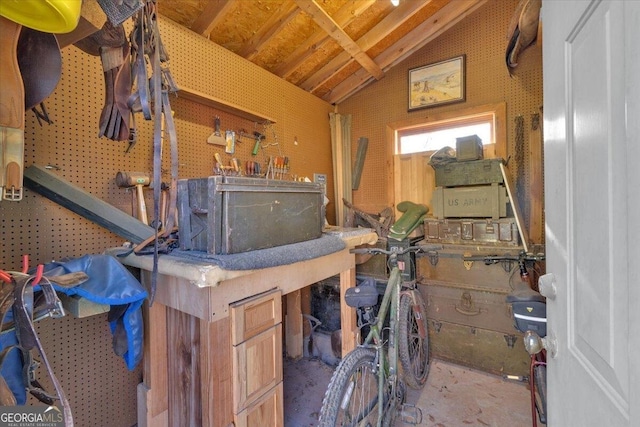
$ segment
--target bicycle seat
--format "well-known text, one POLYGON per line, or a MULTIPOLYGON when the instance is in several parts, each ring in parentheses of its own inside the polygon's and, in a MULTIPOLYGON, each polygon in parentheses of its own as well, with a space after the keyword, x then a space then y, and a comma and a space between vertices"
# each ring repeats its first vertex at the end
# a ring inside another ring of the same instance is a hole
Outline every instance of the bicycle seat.
POLYGON ((421 225, 428 211, 428 207, 423 204, 417 204, 410 201, 404 201, 397 204, 397 209, 401 212, 403 212, 402 216, 390 227, 388 237, 389 238, 400 241, 404 239, 414 230, 421 225))
POLYGON ((515 288, 511 293, 507 295, 506 300, 507 303, 528 302, 538 302, 545 303, 546 301, 544 297, 540 293, 533 290, 527 285, 523 284, 522 286, 515 288))
POLYGON ((379 293, 378 292, 375 278, 367 277, 359 284, 356 287, 348 288, 345 293, 345 301, 347 305, 354 308, 367 307, 374 307, 378 302, 379 293))
POLYGON ((533 290, 526 283, 521 283, 517 288, 506 297, 506 302, 511 304, 514 320, 514 327, 521 332, 532 331, 536 332, 541 337, 546 336, 546 302, 544 297, 539 293, 533 290))

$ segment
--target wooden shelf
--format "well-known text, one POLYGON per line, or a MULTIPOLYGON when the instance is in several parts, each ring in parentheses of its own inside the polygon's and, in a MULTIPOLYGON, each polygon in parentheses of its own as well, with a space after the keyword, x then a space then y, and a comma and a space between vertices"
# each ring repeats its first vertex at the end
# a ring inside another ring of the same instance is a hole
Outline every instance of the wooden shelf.
POLYGON ((181 86, 177 96, 198 103, 215 108, 252 121, 260 123, 268 122, 275 123, 274 119, 266 116, 246 109, 195 90, 181 86))

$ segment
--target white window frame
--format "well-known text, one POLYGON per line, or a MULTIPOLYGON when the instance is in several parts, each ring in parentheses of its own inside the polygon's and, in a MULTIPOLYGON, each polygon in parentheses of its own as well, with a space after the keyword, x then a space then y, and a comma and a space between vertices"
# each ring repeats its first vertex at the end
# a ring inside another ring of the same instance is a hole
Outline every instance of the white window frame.
MULTIPOLYGON (((393 155, 409 155, 414 153, 400 154, 400 135, 405 134, 433 131, 470 124, 490 121, 492 128, 492 141, 484 144, 484 149, 492 157, 501 157, 506 158, 506 103, 498 103, 445 112, 424 117, 414 118, 389 124, 387 129, 392 136, 393 155)), ((431 153, 427 151, 422 153, 431 153)))

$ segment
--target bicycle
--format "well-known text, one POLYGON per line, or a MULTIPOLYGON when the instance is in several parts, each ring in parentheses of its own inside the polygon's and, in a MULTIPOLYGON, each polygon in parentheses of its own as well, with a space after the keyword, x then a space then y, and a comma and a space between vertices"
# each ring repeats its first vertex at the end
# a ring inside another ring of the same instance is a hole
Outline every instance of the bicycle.
POLYGON ((429 370, 429 356, 428 329, 424 301, 416 286, 417 280, 403 281, 402 273, 407 265, 397 257, 412 252, 418 253, 432 250, 431 246, 409 246, 405 248, 393 247, 389 250, 377 248, 352 249, 351 253, 386 254, 391 270, 379 310, 376 314, 372 308, 377 305, 379 294, 375 286, 358 286, 347 290, 345 298, 348 305, 359 310, 358 325, 361 331, 366 326, 369 330, 363 342, 343 358, 335 370, 324 397, 319 419, 319 427, 349 426, 368 427, 386 427, 394 425, 399 409, 405 422, 416 424, 422 422, 422 413, 419 408, 405 403, 405 387, 420 388, 425 384, 429 370))
POLYGON ((524 342, 525 348, 530 355, 530 362, 529 377, 524 380, 529 382, 532 418, 532 426, 537 427, 537 421, 539 417, 541 423, 546 424, 547 395, 546 390, 546 354, 543 341, 546 335, 546 302, 544 297, 533 288, 529 270, 533 270, 533 265, 537 262, 542 262, 545 258, 543 253, 532 254, 522 251, 516 256, 504 256, 494 255, 470 257, 463 257, 464 260, 471 261, 477 260, 482 261, 487 265, 502 262, 506 270, 511 268, 511 263, 517 262, 521 283, 515 285, 513 291, 506 296, 506 302, 511 305, 515 328, 524 334, 524 342))

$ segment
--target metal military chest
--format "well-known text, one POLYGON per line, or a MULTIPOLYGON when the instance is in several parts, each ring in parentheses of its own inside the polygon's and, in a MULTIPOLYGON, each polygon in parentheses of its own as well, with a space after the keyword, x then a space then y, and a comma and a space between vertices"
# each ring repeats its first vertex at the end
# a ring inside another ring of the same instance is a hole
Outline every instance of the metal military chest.
POLYGON ((513 246, 518 246, 520 243, 519 234, 515 218, 487 219, 444 219, 426 218, 424 222, 425 240, 430 243, 465 244, 478 244, 492 246, 500 245, 513 246))
POLYGON ((266 248, 315 239, 321 236, 324 222, 323 186, 319 184, 240 177, 213 176, 208 178, 184 179, 178 181, 179 240, 181 249, 206 251, 211 254, 230 254, 266 248))
POLYGON ((440 165, 434 165, 435 177, 435 183, 436 187, 445 187, 466 186, 491 184, 495 183, 500 184, 504 183, 504 179, 500 167, 503 162, 502 158, 489 159, 460 162, 452 162, 440 165))
POLYGON ((478 186, 445 188, 437 186, 433 193, 431 203, 434 217, 439 218, 491 218, 496 219, 507 216, 507 206, 508 199, 504 185, 493 184, 478 186))

